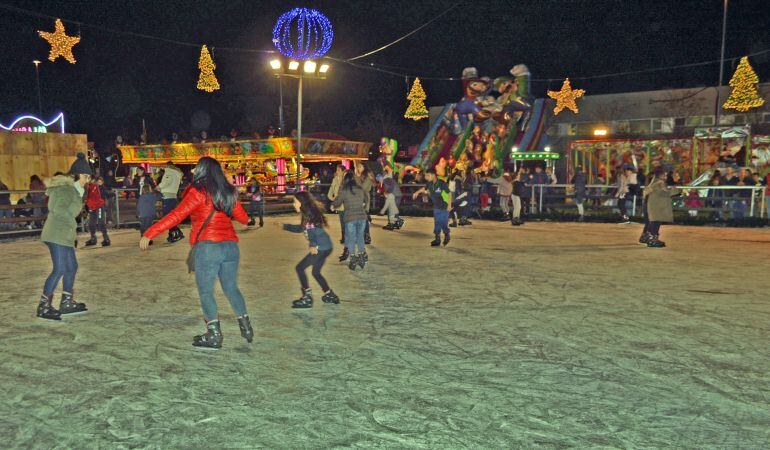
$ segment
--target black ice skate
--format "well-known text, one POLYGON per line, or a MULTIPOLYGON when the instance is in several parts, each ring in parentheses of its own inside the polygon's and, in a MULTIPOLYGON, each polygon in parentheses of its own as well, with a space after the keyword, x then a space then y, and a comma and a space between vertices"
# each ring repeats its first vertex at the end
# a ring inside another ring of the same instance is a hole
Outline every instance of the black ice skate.
POLYGON ((435 238, 430 244, 432 247, 436 247, 441 245, 440 233, 435 233, 435 238))
POLYGON ((86 303, 81 303, 74 301, 72 293, 63 292, 62 295, 59 310, 61 314, 68 314, 79 313, 87 311, 86 303))
POLYGON ((447 233, 446 232, 444 238, 443 242, 443 246, 447 246, 450 241, 450 235, 447 233))
POLYGON ((661 248, 666 247, 665 242, 659 240, 659 236, 657 235, 652 235, 650 239, 647 243, 647 247, 650 248, 661 248))
POLYGON ((252 342, 254 334, 248 315, 238 317, 238 323, 242 337, 246 339, 250 343, 252 342))
POLYGON ((339 257, 339 261, 342 262, 346 261, 348 259, 349 255, 349 251, 347 247, 345 247, 344 246, 342 255, 339 257))
POLYGON ((394 228, 397 229, 401 229, 405 224, 405 219, 404 221, 401 217, 397 216, 396 218, 396 222, 394 224, 394 228))
POLYGON ((322 300, 324 303, 331 304, 339 304, 340 300, 338 296, 331 290, 330 290, 323 295, 322 300))
POLYGON ((248 221, 247 226, 254 226, 256 223, 255 219, 253 218, 252 218, 248 221))
POLYGON ((206 323, 207 330, 205 334, 194 336, 192 345, 196 347, 211 348, 217 349, 221 348, 223 339, 221 331, 219 320, 214 320, 206 323))
POLYGON ((648 244, 652 236, 649 232, 644 232, 640 237, 638 242, 641 244, 645 245, 648 244))
POLYGON ((61 320, 60 312, 52 306, 51 297, 42 294, 37 309, 36 316, 43 319, 56 320, 61 320))
POLYGON ((362 269, 364 269, 366 264, 368 261, 368 254, 365 252, 358 256, 358 266, 362 269))
POLYGON ((104 239, 102 242, 102 247, 107 247, 111 245, 111 241, 108 239, 104 239))
POLYGON ((353 271, 354 271, 356 266, 358 262, 360 257, 357 255, 351 255, 350 260, 349 258, 348 268, 353 271))
POLYGON ((311 289, 304 289, 302 297, 292 302, 292 308, 311 308, 313 304, 312 292, 311 289))
POLYGON ((371 244, 372 240, 371 241, 371 236, 369 232, 366 232, 364 236, 364 243, 367 245, 371 244))
POLYGON ((97 238, 94 236, 93 236, 88 240, 84 243, 85 248, 86 247, 93 246, 97 244, 97 238))
POLYGON ((392 231, 396 229, 396 227, 391 222, 387 222, 389 223, 381 228, 384 230, 392 231))

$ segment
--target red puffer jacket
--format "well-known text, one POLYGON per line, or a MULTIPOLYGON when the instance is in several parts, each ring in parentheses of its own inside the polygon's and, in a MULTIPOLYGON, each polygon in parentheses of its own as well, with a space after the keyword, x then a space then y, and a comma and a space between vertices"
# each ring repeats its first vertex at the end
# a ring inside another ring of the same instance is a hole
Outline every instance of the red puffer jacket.
MULTIPOLYGON (((183 193, 183 198, 179 205, 147 230, 144 235, 151 240, 163 232, 181 223, 186 217, 190 216, 192 225, 190 233, 190 246, 195 245, 198 231, 214 207, 210 198, 201 190, 188 186, 183 193)), ((232 219, 222 212, 216 212, 201 234, 200 240, 216 242, 231 241, 238 241, 232 222, 233 218, 245 225, 248 223, 249 218, 239 201, 235 202, 232 219)))
POLYGON ((104 206, 105 206, 106 202, 102 196, 101 190, 99 185, 92 183, 87 184, 86 206, 89 211, 94 211, 104 206))

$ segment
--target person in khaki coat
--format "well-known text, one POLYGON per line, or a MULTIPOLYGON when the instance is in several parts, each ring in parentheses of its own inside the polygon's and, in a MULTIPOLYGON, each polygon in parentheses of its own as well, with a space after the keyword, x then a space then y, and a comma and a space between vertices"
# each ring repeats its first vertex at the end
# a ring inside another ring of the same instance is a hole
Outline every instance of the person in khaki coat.
POLYGON ((647 241, 647 247, 658 248, 665 247, 665 243, 659 239, 660 227, 662 223, 673 223, 673 214, 672 197, 680 194, 681 190, 675 187, 667 186, 666 181, 666 171, 661 167, 657 167, 654 172, 654 176, 649 185, 645 186, 644 193, 646 201, 649 224, 648 229, 649 237, 647 241))

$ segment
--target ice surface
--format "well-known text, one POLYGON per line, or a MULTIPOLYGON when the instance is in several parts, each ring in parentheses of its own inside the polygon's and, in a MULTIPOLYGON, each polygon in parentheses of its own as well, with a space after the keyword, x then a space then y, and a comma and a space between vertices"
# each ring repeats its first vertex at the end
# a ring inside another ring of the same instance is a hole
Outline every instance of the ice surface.
MULTIPOLYGON (((305 311, 290 310, 289 302, 300 294, 293 266, 306 252, 303 237, 282 231, 271 223, 297 219, 268 217, 266 227, 241 234, 241 284, 257 334, 251 346, 242 339, 227 300, 217 291, 225 339, 222 351, 197 351, 189 343, 203 328, 193 277, 185 272, 186 243, 154 246, 147 254, 137 250, 138 232, 115 232, 112 248, 77 251, 80 265, 75 297, 89 304, 88 314, 54 323, 34 318, 34 307, 51 264, 45 246, 32 240, 0 244, 0 305, 2 309, 0 376, 0 440, 2 448, 310 448, 343 447, 418 448, 520 448, 607 447, 630 448, 770 448, 770 368, 769 229, 662 227, 667 249, 648 249, 637 244, 639 225, 529 223, 516 229, 505 223, 476 221, 472 227, 456 228, 448 248, 430 248, 432 220, 413 218, 401 232, 385 232, 375 220, 369 267, 354 273, 336 261, 339 245, 323 272, 343 302, 337 306, 323 305, 315 283, 316 307, 305 311)), ((338 218, 330 216, 332 237, 339 240, 338 218)))

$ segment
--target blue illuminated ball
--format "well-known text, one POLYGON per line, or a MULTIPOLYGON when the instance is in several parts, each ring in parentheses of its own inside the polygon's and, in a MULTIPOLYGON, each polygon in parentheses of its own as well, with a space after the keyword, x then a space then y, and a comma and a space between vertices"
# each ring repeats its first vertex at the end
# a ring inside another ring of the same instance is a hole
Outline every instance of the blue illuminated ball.
POLYGON ((295 8, 281 15, 278 19, 273 29, 273 43, 280 53, 287 57, 301 60, 319 58, 326 54, 330 48, 333 38, 333 30, 330 20, 324 15, 315 9, 303 8, 295 8))

